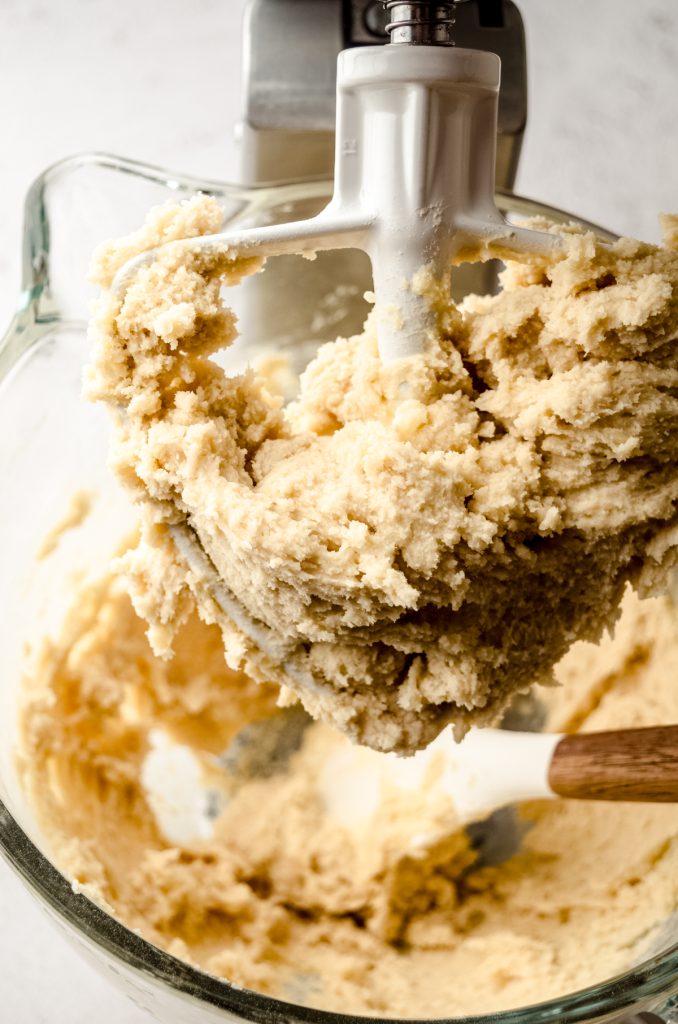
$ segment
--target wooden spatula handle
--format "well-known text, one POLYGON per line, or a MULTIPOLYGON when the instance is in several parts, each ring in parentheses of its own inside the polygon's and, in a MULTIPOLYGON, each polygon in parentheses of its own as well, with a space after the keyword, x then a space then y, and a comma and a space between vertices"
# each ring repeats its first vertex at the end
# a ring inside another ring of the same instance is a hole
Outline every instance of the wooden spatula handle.
POLYGON ((572 798, 625 801, 678 802, 678 725, 570 735, 563 736, 554 750, 548 773, 548 783, 556 795, 572 798))

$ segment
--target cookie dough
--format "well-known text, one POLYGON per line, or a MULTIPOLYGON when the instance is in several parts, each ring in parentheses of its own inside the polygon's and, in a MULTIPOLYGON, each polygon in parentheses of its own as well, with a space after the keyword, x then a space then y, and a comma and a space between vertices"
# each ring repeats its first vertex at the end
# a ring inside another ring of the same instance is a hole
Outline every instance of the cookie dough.
MULTIPOLYGON (((500 866, 480 868, 465 832, 457 830, 452 809, 428 801, 426 787, 392 800, 386 789, 368 825, 359 826, 360 815, 338 816, 331 806, 331 772, 349 741, 321 722, 310 724, 286 771, 224 790, 210 835, 179 843, 165 838, 144 781, 160 736, 196 757, 209 787, 216 792, 225 774, 219 756, 243 725, 275 713, 276 687, 257 686, 224 667, 221 632, 192 613, 176 632, 172 661, 154 656, 120 579, 113 578, 76 598, 64 633, 42 647, 26 687, 24 777, 52 858, 76 885, 148 940, 210 973, 282 999, 346 1013, 412 1017, 444 1017, 504 1010, 559 996, 613 976, 648 955, 664 921, 678 908, 678 817, 675 806, 550 802, 527 804, 520 811, 529 827, 521 851, 500 866)), ((614 639, 575 646, 555 671, 563 686, 545 690, 548 729, 573 731, 678 721, 678 613, 668 598, 640 601, 629 592, 614 639)))
POLYGON ((118 416, 112 461, 135 500, 145 505, 146 527, 140 548, 127 559, 128 585, 157 652, 164 654, 197 602, 205 621, 221 621, 228 665, 257 678, 290 685, 309 712, 375 749, 410 752, 427 744, 450 721, 460 728, 494 720, 513 694, 533 682, 551 682, 553 667, 576 639, 596 640, 613 622, 627 581, 643 594, 662 586, 678 550, 678 228, 667 218, 665 248, 624 239, 607 250, 574 226, 564 232, 561 257, 508 265, 497 297, 471 297, 458 309, 423 270, 414 286, 427 291, 437 313, 438 333, 427 338, 424 355, 383 366, 378 356, 374 317, 362 335, 325 345, 302 377, 300 398, 286 409, 252 371, 230 378, 210 357, 236 337, 235 317, 223 301, 221 288, 260 268, 257 260, 236 261, 220 248, 192 250, 179 240, 219 230, 222 214, 216 202, 203 196, 177 207, 158 208, 139 233, 103 248, 94 273, 102 292, 91 329, 94 351, 87 387, 89 397, 107 402, 118 416), (203 580, 175 551, 167 525, 188 521, 223 580, 253 619, 272 629, 281 656, 268 658, 216 607, 203 580), (163 245, 119 290, 111 286, 115 272, 130 256, 163 245), (285 673, 286 658, 314 681, 311 687, 285 673))

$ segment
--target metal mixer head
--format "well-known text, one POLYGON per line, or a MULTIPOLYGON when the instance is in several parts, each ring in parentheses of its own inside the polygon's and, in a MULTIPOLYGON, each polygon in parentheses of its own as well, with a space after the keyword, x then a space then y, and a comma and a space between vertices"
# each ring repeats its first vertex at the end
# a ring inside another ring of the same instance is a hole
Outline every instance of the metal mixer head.
MULTIPOLYGON (((186 240, 187 248, 233 257, 300 254, 312 257, 319 251, 334 249, 363 249, 371 259, 377 308, 379 352, 385 362, 415 355, 430 347, 438 331, 434 286, 449 289, 450 269, 454 263, 550 251, 558 244, 554 236, 509 225, 495 207, 495 159, 500 60, 494 53, 450 47, 453 4, 401 3, 389 0, 391 45, 343 50, 337 64, 337 106, 334 197, 327 207, 312 219, 186 240)), ((124 267, 115 282, 121 291, 139 266, 154 257, 150 252, 124 267)))
MULTIPOLYGON (((386 24, 394 19, 379 0, 248 0, 242 41, 244 73, 241 117, 237 130, 241 181, 255 185, 304 180, 332 179, 334 171, 337 55, 344 49, 387 44, 386 24)), ((235 300, 241 331, 238 350, 250 356, 282 347, 293 371, 301 373, 317 346, 339 335, 349 337, 360 331, 368 309, 361 297, 373 287, 369 260, 361 250, 324 251, 316 261, 301 266, 299 256, 270 261, 266 272, 242 282, 235 300), (296 295, 303 270, 303 304, 289 299, 296 295), (331 309, 331 323, 315 311, 331 309)), ((495 52, 501 59, 502 81, 499 95, 496 149, 496 188, 505 194, 513 189, 527 116, 527 65, 525 35, 520 11, 512 0, 468 0, 454 9, 453 39, 457 47, 495 52)), ((456 301, 470 292, 489 295, 497 290, 497 262, 491 261, 457 267, 451 286, 456 301)), ((327 200, 309 199, 294 219, 318 213, 327 200)), ((273 218, 288 221, 290 214, 273 218)))
MULTIPOLYGON (((331 178, 334 164, 336 105, 336 62, 339 51, 355 47, 383 45, 389 41, 386 25, 396 19, 379 0, 248 0, 243 35, 244 75, 242 117, 238 129, 242 180, 252 185, 277 181, 331 178)), ((500 57, 502 64, 502 87, 499 99, 496 184, 499 189, 510 190, 513 186, 527 114, 527 84, 525 35, 519 10, 511 0, 468 0, 455 6, 452 39, 458 47, 491 51, 500 57)))

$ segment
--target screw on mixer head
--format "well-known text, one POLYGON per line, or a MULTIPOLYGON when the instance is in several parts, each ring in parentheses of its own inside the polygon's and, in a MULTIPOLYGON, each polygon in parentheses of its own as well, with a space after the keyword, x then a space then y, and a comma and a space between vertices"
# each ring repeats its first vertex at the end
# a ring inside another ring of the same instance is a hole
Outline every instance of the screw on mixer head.
POLYGON ((394 44, 423 45, 435 45, 450 46, 455 44, 452 35, 455 18, 454 10, 457 5, 466 0, 453 0, 443 3, 430 2, 430 0, 413 0, 406 2, 399 0, 382 0, 383 6, 389 13, 392 20, 386 26, 386 30, 390 37, 390 42, 394 44))

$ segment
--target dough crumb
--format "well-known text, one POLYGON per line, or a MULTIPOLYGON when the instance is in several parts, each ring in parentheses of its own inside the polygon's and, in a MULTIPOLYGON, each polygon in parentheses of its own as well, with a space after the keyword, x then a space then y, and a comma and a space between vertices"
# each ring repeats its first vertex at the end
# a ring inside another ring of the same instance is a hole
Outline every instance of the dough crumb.
POLYGON ((50 530, 41 543, 36 556, 36 560, 41 561, 47 558, 55 551, 64 535, 69 532, 78 528, 90 514, 95 495, 93 491, 83 489, 76 492, 70 499, 67 509, 60 521, 50 530))

